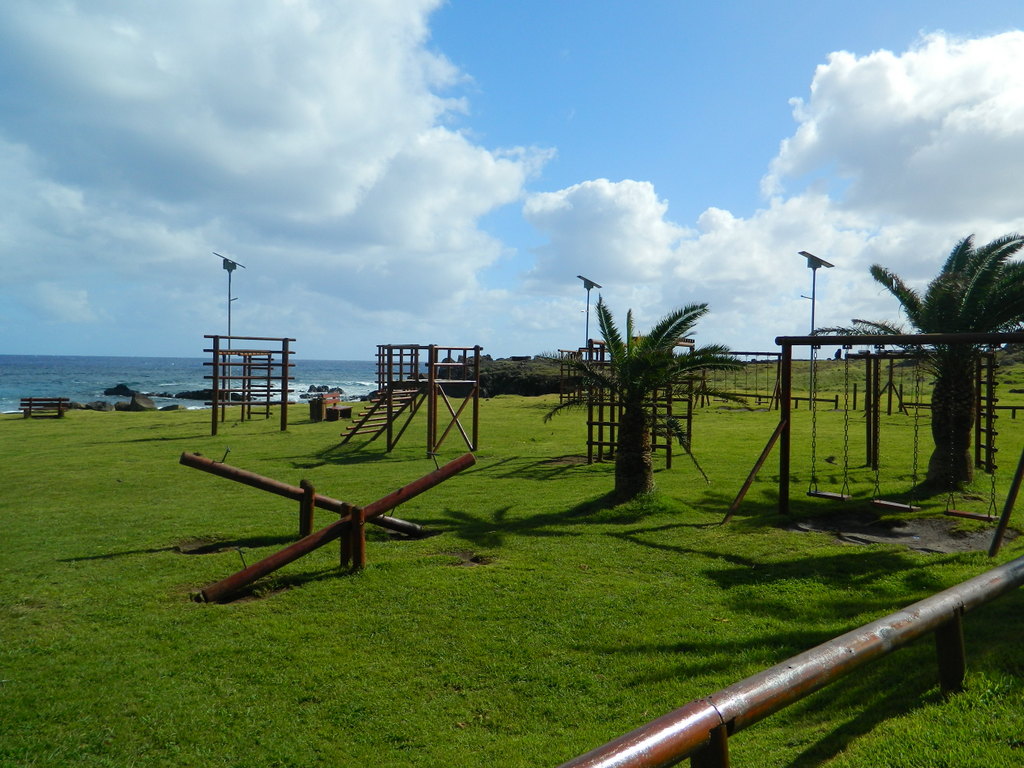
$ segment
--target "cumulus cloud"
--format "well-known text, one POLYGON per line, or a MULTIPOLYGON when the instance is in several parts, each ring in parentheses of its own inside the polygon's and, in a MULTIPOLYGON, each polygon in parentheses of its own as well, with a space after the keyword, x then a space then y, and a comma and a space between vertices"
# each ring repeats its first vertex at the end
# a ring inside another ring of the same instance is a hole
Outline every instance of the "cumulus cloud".
POLYGON ((763 207, 743 215, 709 203, 695 222, 679 222, 651 180, 590 178, 555 190, 543 188, 543 171, 554 150, 526 146, 488 147, 457 126, 471 121, 471 105, 460 96, 468 77, 430 45, 429 20, 442 0, 234 0, 125 5, 111 0, 44 0, 0 5, 0 173, 0 258, 5 266, 0 302, 6 324, 64 322, 61 338, 120 340, 122 354, 157 336, 163 353, 187 354, 200 348, 202 334, 224 331, 224 276, 210 251, 225 253, 249 267, 235 274, 234 331, 248 335, 297 337, 307 355, 369 357, 376 342, 482 343, 492 351, 527 353, 554 349, 582 339, 585 294, 573 275, 584 274, 604 285, 602 293, 620 314, 631 306, 643 324, 686 302, 707 301, 713 310, 700 329, 701 338, 759 350, 771 347, 774 336, 807 331, 810 274, 797 252, 806 249, 837 264, 818 276, 819 324, 842 324, 854 316, 894 318, 895 304, 866 274, 870 263, 883 263, 919 285, 931 277, 954 242, 973 231, 981 242, 1024 225, 1024 32, 967 40, 929 34, 903 52, 834 53, 813 73, 808 96, 793 100, 794 131, 765 162, 763 207), (543 242, 521 250, 481 224, 499 209, 521 215, 507 230, 531 227, 543 242))
POLYGON ((536 285, 578 270, 595 272, 610 280, 650 281, 662 274, 686 230, 666 219, 668 204, 658 198, 651 183, 628 180, 612 182, 605 178, 581 183, 562 190, 531 195, 524 205, 523 213, 526 220, 546 236, 549 241, 535 250, 538 261, 528 277, 536 285))
MULTIPOLYGON (((477 226, 482 215, 522 198, 524 183, 547 161, 547 150, 519 147, 489 149, 474 143, 451 125, 467 108, 462 99, 449 95, 466 76, 429 46, 428 19, 441 0, 325 1, 230 0, 216 4, 187 0, 173 8, 104 2, 6 4, 0 11, 0 78, 17 85, 0 92, 0 164, 16 170, 30 196, 7 184, 3 198, 11 203, 4 215, 22 238, 18 248, 1 246, 15 274, 32 281, 35 261, 44 257, 88 291, 104 272, 126 278, 184 324, 182 332, 210 331, 223 313, 217 302, 223 288, 210 250, 230 255, 250 268, 240 275, 237 333, 248 312, 262 333, 287 336, 344 316, 392 306, 404 325, 439 306, 453 307, 479 289, 478 272, 497 260, 504 246, 477 226), (290 297, 302 298, 300 307, 284 308, 290 297), (28 242, 38 246, 31 257, 20 248, 28 242)), ((130 303, 111 298, 111 317, 130 312, 130 303)))
POLYGON ((846 208, 862 211, 883 222, 904 218, 936 223, 980 217, 1018 218, 1024 187, 1024 32, 1016 31, 982 39, 956 40, 941 34, 929 35, 902 55, 883 50, 859 57, 846 51, 833 53, 815 72, 809 100, 794 99, 794 114, 800 125, 793 137, 785 140, 765 182, 765 189, 775 193, 830 172, 832 189, 846 208))

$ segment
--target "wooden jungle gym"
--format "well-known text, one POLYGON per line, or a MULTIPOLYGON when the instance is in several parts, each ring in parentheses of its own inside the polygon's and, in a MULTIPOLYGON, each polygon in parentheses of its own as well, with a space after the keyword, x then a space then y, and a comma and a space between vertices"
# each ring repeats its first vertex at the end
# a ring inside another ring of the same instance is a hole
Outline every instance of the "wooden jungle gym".
MULTIPOLYGON (((609 364, 607 348, 603 341, 590 339, 587 346, 574 350, 559 350, 560 368, 560 402, 586 402, 588 411, 587 424, 587 456, 589 464, 613 460, 617 441, 617 435, 622 409, 613 392, 603 389, 584 390, 572 369, 572 362, 582 360, 601 366, 609 364)), ((653 392, 650 407, 655 425, 672 419, 677 422, 687 446, 692 439, 694 400, 692 393, 670 388, 653 392)), ((655 429, 650 438, 653 452, 664 454, 667 468, 672 468, 674 435, 655 429)), ((680 339, 676 347, 692 349, 695 343, 690 339, 680 339)))
POLYGON ((218 423, 225 420, 227 405, 240 406, 240 420, 244 421, 258 414, 269 420, 272 405, 280 405, 280 430, 287 431, 291 373, 293 352, 288 345, 296 339, 240 336, 207 335, 203 338, 212 339, 211 347, 203 351, 212 354, 212 360, 205 363, 212 372, 204 378, 211 380, 211 399, 207 404, 211 406, 211 435, 217 435, 218 423), (259 347, 233 348, 232 342, 262 342, 259 347), (274 342, 273 347, 265 342, 274 342))
POLYGON ((354 422, 343 435, 342 446, 358 435, 369 435, 369 442, 385 435, 388 452, 396 446, 421 408, 426 407, 426 450, 428 455, 435 455, 452 432, 457 432, 469 450, 477 450, 479 438, 479 411, 481 346, 468 347, 412 344, 398 345, 388 344, 377 347, 377 391, 366 410, 354 417, 354 422), (468 429, 462 423, 468 418, 468 429))

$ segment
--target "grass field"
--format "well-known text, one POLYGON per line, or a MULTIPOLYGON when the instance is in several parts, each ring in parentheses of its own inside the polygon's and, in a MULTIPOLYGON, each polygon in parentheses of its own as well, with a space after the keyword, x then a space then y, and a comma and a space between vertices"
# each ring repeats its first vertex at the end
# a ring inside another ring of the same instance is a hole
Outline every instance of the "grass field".
MULTIPOLYGON (((612 466, 583 464, 585 431, 581 413, 541 421, 553 398, 502 397, 483 402, 477 465, 396 510, 395 516, 422 524, 437 535, 409 542, 369 531, 368 568, 356 575, 338 572, 336 544, 327 546, 257 583, 248 598, 223 605, 195 603, 191 594, 296 539, 298 504, 178 465, 181 451, 198 452, 296 486, 305 477, 323 494, 364 505, 434 469, 415 425, 391 455, 376 443, 338 447, 338 423, 309 423, 298 407, 287 433, 271 421, 228 422, 210 438, 207 412, 72 414, 61 420, 0 417, 2 547, 0 551, 0 766, 554 766, 674 708, 1024 553, 1024 538, 1008 543, 993 562, 982 553, 924 554, 893 545, 852 546, 827 535, 790 531, 775 512, 777 461, 772 457, 732 523, 717 525, 772 430, 777 414, 728 406, 703 409, 696 416, 694 448, 712 483, 708 486, 685 455, 659 474, 655 498, 609 507, 612 466)), ((1024 594, 1014 593, 967 615, 968 690, 945 701, 938 693, 934 647, 929 640, 897 652, 731 739, 734 766, 1012 766, 1024 763, 1024 594)), ((882 417, 882 491, 898 495, 911 486, 912 418, 882 417)), ((805 497, 810 420, 802 410, 795 425, 793 519, 831 513, 838 505, 805 497)), ((850 471, 855 507, 866 508, 875 478, 864 467, 859 414, 851 414, 850 471)), ((1024 439, 1024 418, 1000 422, 1001 462, 995 490, 1000 503, 1024 439)), ((836 456, 843 450, 843 413, 822 409, 818 416, 818 456, 836 456)), ((986 508, 990 485, 982 475, 971 500, 958 502, 986 508)), ((936 497, 913 516, 939 516, 946 500, 936 497)), ((822 483, 839 482, 837 461, 820 472, 822 483)), ((465 448, 451 442, 439 460, 455 459, 465 448)), ((318 510, 318 527, 336 518, 318 510)))

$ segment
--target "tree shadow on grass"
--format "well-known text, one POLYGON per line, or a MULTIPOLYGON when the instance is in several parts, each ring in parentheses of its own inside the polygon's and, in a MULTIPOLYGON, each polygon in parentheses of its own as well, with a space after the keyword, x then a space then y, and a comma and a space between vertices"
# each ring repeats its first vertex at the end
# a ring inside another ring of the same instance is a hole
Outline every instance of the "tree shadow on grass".
MULTIPOLYGON (((804 747, 785 764, 790 768, 815 768, 844 751, 850 744, 875 729, 880 723, 927 705, 942 703, 943 697, 938 688, 939 673, 932 635, 926 635, 884 657, 867 663, 769 718, 776 726, 794 734, 788 745, 804 747), (833 723, 831 731, 815 736, 828 723, 833 723)), ((586 652, 615 655, 679 655, 683 658, 658 672, 638 676, 631 684, 639 686, 709 674, 722 680, 719 690, 762 670, 786 663, 790 658, 841 635, 845 630, 833 632, 796 629, 786 632, 769 632, 726 641, 710 642, 646 643, 612 647, 580 647, 586 652), (727 673, 741 665, 734 677, 727 673)), ((1024 597, 1020 592, 1005 596, 966 614, 964 621, 967 655, 967 685, 970 689, 972 675, 1022 674, 1019 659, 1019 638, 1024 632, 1024 611, 1019 610, 1024 597)), ((747 735, 735 735, 734 740, 759 739, 755 728, 747 735)), ((716 691, 708 690, 697 693, 695 698, 709 696, 716 691)), ((894 611, 881 611, 878 618, 894 611)))
POLYGON ((559 537, 577 535, 579 531, 571 529, 581 524, 618 525, 637 522, 645 513, 642 508, 635 506, 617 506, 612 493, 607 493, 576 505, 564 511, 542 513, 527 517, 510 517, 511 505, 497 507, 491 511, 470 512, 463 510, 446 508, 440 516, 418 520, 424 527, 435 528, 452 533, 479 546, 497 547, 502 545, 507 536, 559 537))

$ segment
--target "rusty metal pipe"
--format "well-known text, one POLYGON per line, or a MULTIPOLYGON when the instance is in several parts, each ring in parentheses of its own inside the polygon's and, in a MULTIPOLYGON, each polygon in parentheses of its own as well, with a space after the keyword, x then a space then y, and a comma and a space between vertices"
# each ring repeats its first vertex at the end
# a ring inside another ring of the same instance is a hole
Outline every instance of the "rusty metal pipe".
POLYGON ((692 702, 600 747, 563 764, 560 768, 660 768, 677 764, 711 741, 713 728, 724 726, 730 736, 873 660, 896 650, 923 636, 959 619, 959 615, 990 601, 1024 584, 1024 560, 1024 556, 831 640, 704 698, 692 702))
MULTIPOLYGON (((344 504, 343 518, 295 542, 289 546, 206 588, 198 594, 197 599, 202 602, 222 602, 243 587, 347 533, 352 519, 350 510, 355 508, 344 504)), ((417 480, 362 508, 363 520, 376 519, 389 510, 439 484, 476 463, 473 454, 468 453, 417 480)))
MULTIPOLYGON (((179 460, 182 465, 197 469, 302 503, 306 495, 303 489, 237 467, 213 460, 196 453, 183 452, 179 460)), ((388 516, 378 516, 368 521, 377 525, 406 535, 415 536, 422 535, 422 527, 417 524, 388 516)), ((346 510, 351 506, 345 502, 319 494, 313 494, 313 506, 341 514, 347 514, 346 510)))

